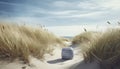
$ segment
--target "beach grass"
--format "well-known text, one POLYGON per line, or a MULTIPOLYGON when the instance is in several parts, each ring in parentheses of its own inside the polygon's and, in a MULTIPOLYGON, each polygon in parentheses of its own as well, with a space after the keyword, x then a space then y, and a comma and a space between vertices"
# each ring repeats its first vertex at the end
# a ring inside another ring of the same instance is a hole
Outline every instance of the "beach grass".
POLYGON ((84 57, 84 61, 87 62, 93 62, 97 60, 97 62, 98 60, 101 68, 102 69, 120 69, 120 65, 119 67, 120 63, 120 29, 111 29, 107 31, 102 35, 103 36, 91 44, 90 48, 83 53, 84 57))
POLYGON ((45 53, 49 53, 52 52, 53 48, 55 45, 56 44, 62 44, 62 40, 58 37, 53 34, 54 33, 48 32, 48 31, 41 28, 37 28, 25 25, 21 25, 9 23, 0 22, 0 59, 7 59, 11 61, 18 58, 21 60, 26 61, 24 62, 29 63, 29 56, 31 56, 35 57, 39 59, 42 59, 43 58, 45 53))
POLYGON ((91 43, 96 40, 96 39, 100 37, 100 32, 88 31, 89 32, 84 32, 80 34, 75 36, 72 41, 72 44, 78 44, 87 43, 85 44, 90 43, 91 43))

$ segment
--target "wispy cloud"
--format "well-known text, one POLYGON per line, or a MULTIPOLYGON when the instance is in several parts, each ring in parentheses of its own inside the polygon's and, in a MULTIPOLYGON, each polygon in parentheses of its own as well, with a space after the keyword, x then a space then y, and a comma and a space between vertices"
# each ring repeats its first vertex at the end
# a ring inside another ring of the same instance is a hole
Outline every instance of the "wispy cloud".
POLYGON ((65 9, 69 8, 74 9, 79 9, 77 10, 82 9, 83 10, 84 9, 88 10, 86 9, 91 10, 93 10, 98 9, 96 10, 109 9, 114 9, 112 10, 117 9, 119 9, 120 7, 119 8, 120 4, 120 1, 118 0, 98 0, 100 1, 96 0, 84 0, 86 1, 82 0, 77 0, 72 2, 70 1, 63 0, 61 1, 55 1, 53 2, 53 6, 61 8, 67 8, 65 9))
POLYGON ((120 9, 120 1, 118 0, 105 0, 101 2, 99 2, 102 7, 107 8, 110 10, 116 10, 120 9))
MULTIPOLYGON (((55 14, 57 18, 83 18, 87 17, 85 18, 91 17, 95 18, 101 16, 101 15, 103 12, 98 11, 100 12, 91 12, 83 13, 79 13, 79 11, 75 12, 77 13, 73 12, 75 13, 68 11, 70 12, 66 13, 63 12, 55 14), (59 15, 62 13, 64 13, 64 15, 59 15)), ((105 13, 105 12, 104 11, 104 13, 105 13)))
POLYGON ((26 0, 28 1, 21 0, 24 2, 19 3, 18 1, 17 3, 10 1, 12 2, 8 2, 0 1, 0 5, 5 6, 5 8, 5 10, 7 5, 9 6, 13 6, 13 10, 12 12, 4 10, 4 9, 0 9, 1 12, 0 13, 4 15, 6 14, 9 15, 9 14, 17 19, 24 21, 23 20, 34 22, 36 21, 41 22, 47 25, 63 25, 64 23, 66 26, 68 22, 70 25, 74 24, 78 25, 82 23, 91 23, 106 22, 106 20, 119 20, 120 14, 119 16, 120 9, 119 11, 120 1, 118 0, 104 0, 100 1, 96 0, 74 0, 76 1, 68 0, 63 0, 59 1, 57 0, 47 1, 49 0, 42 1, 36 0, 33 2, 32 0, 30 1, 26 0))
POLYGON ((59 7, 63 8, 64 6, 64 8, 73 6, 77 3, 72 2, 72 3, 68 1, 55 1, 54 3, 53 1, 53 6, 57 7, 61 8, 59 7))
POLYGON ((22 5, 18 3, 16 4, 17 3, 12 3, 8 2, 0 1, 0 4, 9 5, 16 6, 20 6, 22 5))
POLYGON ((81 11, 75 10, 65 10, 63 11, 52 11, 48 13, 54 15, 59 15, 57 16, 62 15, 60 16, 65 15, 69 15, 73 13, 77 13, 81 11))

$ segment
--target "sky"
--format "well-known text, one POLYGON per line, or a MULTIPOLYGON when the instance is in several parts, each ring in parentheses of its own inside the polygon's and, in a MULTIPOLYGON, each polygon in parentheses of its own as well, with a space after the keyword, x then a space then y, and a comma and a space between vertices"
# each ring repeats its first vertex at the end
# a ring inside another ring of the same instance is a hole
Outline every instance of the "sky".
POLYGON ((52 32, 58 35, 63 36, 72 36, 78 34, 82 31, 83 31, 83 28, 88 28, 88 30, 102 29, 101 28, 105 27, 109 25, 106 25, 106 22, 109 21, 114 24, 114 23, 118 23, 116 22, 120 21, 120 13, 119 15, 120 9, 120 0, 0 0, 0 20, 11 21, 12 21, 29 24, 36 25, 42 25, 46 26, 46 28, 52 32), (99 25, 99 29, 98 27, 99 25))

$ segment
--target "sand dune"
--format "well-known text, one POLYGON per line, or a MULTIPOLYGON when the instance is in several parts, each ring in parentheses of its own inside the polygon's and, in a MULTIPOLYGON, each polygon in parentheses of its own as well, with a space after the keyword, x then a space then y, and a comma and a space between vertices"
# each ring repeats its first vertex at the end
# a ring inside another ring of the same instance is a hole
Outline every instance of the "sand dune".
POLYGON ((21 61, 15 60, 14 62, 10 63, 6 61, 0 61, 0 69, 99 69, 99 68, 96 62, 94 63, 87 63, 87 64, 83 62, 83 60, 82 56, 79 51, 80 51, 80 49, 76 47, 74 49, 74 58, 71 60, 62 60, 61 57, 61 48, 58 47, 57 46, 53 52, 53 55, 46 54, 45 56, 45 60, 43 61, 37 59, 32 57, 30 57, 30 64, 23 64, 23 62, 21 61))

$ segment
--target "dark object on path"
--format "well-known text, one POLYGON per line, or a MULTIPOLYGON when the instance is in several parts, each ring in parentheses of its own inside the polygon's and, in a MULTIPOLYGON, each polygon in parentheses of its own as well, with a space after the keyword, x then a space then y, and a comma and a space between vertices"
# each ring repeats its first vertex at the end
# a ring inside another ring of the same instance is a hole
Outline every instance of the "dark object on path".
POLYGON ((73 59, 74 54, 73 49, 74 48, 69 47, 67 48, 62 48, 62 53, 61 53, 63 61, 64 60, 68 60, 73 59))
POLYGON ((26 66, 23 66, 22 69, 26 69, 26 66))

